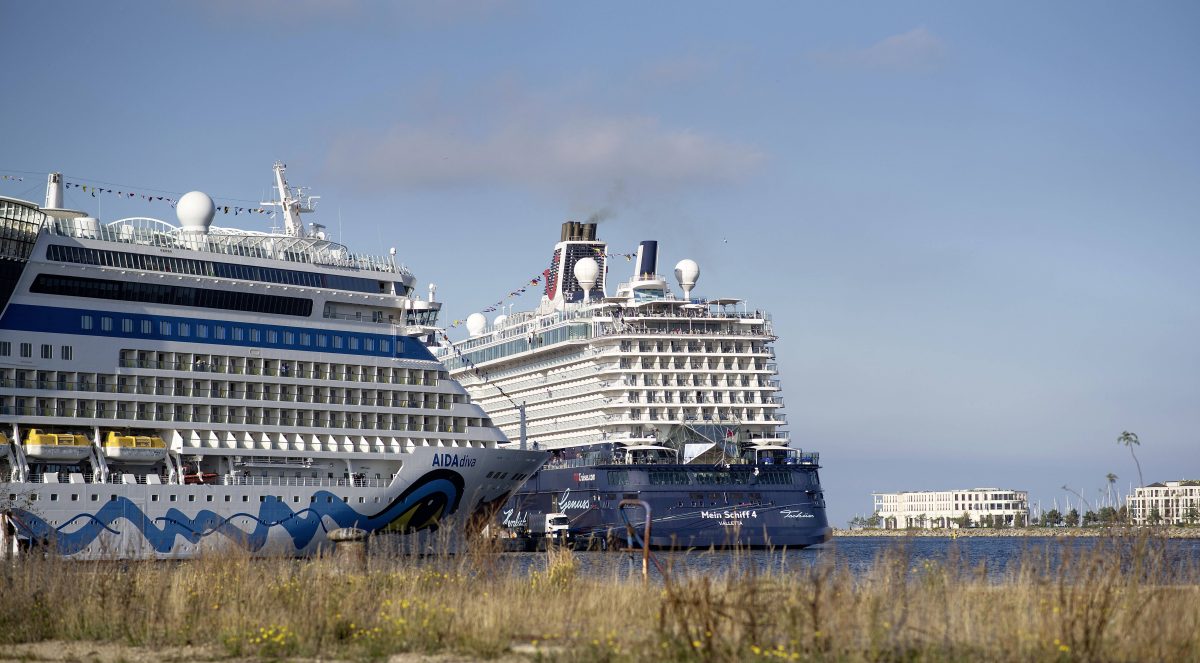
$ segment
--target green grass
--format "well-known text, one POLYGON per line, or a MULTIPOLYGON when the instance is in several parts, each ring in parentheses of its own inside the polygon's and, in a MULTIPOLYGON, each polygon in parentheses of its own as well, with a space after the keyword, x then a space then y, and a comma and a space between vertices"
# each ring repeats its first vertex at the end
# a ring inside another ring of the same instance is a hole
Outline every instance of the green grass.
POLYGON ((880 556, 868 571, 852 571, 826 555, 810 569, 689 574, 686 555, 670 556, 667 581, 645 584, 618 562, 609 571, 582 573, 578 558, 567 552, 550 553, 533 572, 518 569, 512 557, 497 555, 483 547, 458 557, 373 554, 365 571, 334 559, 253 559, 230 551, 180 563, 82 563, 31 557, 0 565, 0 645, 49 640, 107 642, 155 648, 197 644, 234 657, 382 659, 399 652, 448 653, 483 659, 509 655, 516 647, 541 660, 584 661, 910 661, 1200 661, 1200 574, 1195 561, 1169 561, 1164 539, 1134 534, 1101 539, 1085 551, 1068 544, 1030 552, 1000 578, 960 563, 952 548, 946 562, 911 565, 901 543, 880 556))

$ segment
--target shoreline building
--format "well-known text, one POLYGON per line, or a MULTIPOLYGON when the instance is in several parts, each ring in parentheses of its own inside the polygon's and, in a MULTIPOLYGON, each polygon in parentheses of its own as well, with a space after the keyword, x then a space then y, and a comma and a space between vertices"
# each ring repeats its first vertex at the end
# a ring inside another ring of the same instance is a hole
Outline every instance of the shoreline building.
POLYGON ((988 525, 1008 527, 1028 525, 1029 519, 1028 492, 995 488, 975 488, 944 491, 909 491, 890 493, 872 493, 874 500, 874 512, 882 518, 883 529, 928 528, 958 528, 960 519, 966 514, 972 526, 988 525))
POLYGON ((1126 496, 1126 504, 1131 522, 1138 525, 1153 524, 1175 524, 1196 522, 1200 521, 1200 480, 1180 480, 1176 481, 1158 482, 1135 489, 1133 494, 1126 496))

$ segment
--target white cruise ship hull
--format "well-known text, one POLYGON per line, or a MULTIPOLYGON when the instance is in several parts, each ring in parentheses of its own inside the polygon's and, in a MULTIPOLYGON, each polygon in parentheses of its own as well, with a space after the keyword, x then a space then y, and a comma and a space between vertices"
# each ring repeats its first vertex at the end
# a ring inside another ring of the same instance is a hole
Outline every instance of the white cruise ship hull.
MULTIPOLYGON (((542 453, 491 449, 443 449, 426 446, 405 454, 403 468, 389 483, 375 480, 334 480, 256 481, 257 477, 220 477, 216 484, 100 483, 63 483, 0 483, 8 507, 3 515, 3 544, 10 555, 33 547, 75 559, 152 558, 186 558, 209 552, 235 548, 262 555, 309 555, 325 544, 328 531, 351 526, 371 532, 393 531, 407 533, 431 529, 452 522, 460 525, 474 518, 486 522, 520 484, 514 480, 490 478, 528 476, 546 460, 542 453)), ((147 477, 127 474, 122 478, 145 482, 147 477)))

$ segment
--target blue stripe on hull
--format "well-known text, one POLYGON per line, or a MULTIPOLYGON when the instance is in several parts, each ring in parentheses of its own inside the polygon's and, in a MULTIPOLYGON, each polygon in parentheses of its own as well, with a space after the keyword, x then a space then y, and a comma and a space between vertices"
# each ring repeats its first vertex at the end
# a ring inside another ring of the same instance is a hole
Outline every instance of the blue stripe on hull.
POLYGON ((326 531, 324 519, 329 518, 339 527, 355 527, 369 531, 377 531, 393 525, 408 532, 436 526, 437 522, 455 511, 462 497, 463 481, 459 474, 444 470, 436 470, 422 476, 379 513, 372 515, 358 513, 339 497, 327 491, 317 491, 311 507, 295 511, 275 497, 269 496, 261 503, 257 514, 241 512, 225 516, 207 509, 202 510, 192 519, 173 507, 161 518, 149 517, 134 501, 122 496, 107 502, 96 513, 80 513, 56 528, 29 510, 14 509, 20 535, 43 543, 62 555, 73 555, 83 551, 105 533, 116 536, 122 533, 114 527, 123 520, 136 529, 149 548, 159 554, 170 554, 179 538, 193 544, 213 534, 219 534, 253 552, 260 550, 267 544, 271 528, 283 527, 298 552, 308 547, 319 531, 326 531), (231 523, 240 516, 254 520, 254 528, 247 532, 231 523), (81 521, 86 523, 71 532, 64 531, 81 521))
POLYGON ((319 329, 311 326, 289 327, 193 317, 120 313, 111 311, 11 304, 0 319, 0 329, 20 331, 69 334, 104 337, 279 349, 292 351, 388 357, 428 361, 437 361, 423 343, 411 337, 380 334, 363 334, 319 329), (161 322, 171 323, 172 330, 178 330, 181 322, 191 325, 204 324, 212 326, 239 327, 245 330, 258 330, 261 339, 267 338, 267 331, 276 332, 282 340, 284 332, 290 332, 298 339, 301 333, 342 338, 342 348, 324 347, 294 343, 236 340, 228 332, 225 339, 213 339, 211 331, 208 338, 197 337, 194 332, 187 336, 161 333, 161 322), (142 321, 151 322, 151 333, 121 332, 121 319, 133 320, 134 329, 140 329, 142 321), (368 351, 361 349, 366 338, 373 340, 377 349, 382 341, 394 342, 394 352, 368 351), (93 317, 93 329, 83 329, 80 318, 85 315, 93 317), (113 318, 111 330, 101 330, 100 316, 113 318), (360 350, 350 350, 348 340, 353 337, 359 339, 360 350))

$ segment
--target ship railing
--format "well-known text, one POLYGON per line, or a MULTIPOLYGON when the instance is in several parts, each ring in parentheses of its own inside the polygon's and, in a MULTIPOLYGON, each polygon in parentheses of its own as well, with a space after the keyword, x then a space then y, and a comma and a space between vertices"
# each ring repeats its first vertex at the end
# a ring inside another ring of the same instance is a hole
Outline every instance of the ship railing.
POLYGON ((633 325, 624 325, 618 328, 612 327, 603 329, 597 336, 677 336, 681 335, 688 336, 741 336, 773 338, 773 334, 769 330, 752 328, 746 329, 711 330, 679 327, 667 329, 633 325))
POLYGON ((280 377, 286 378, 349 382, 360 384, 404 384, 434 386, 438 383, 436 379, 424 379, 406 376, 395 376, 390 379, 385 379, 374 376, 342 374, 340 378, 334 371, 324 370, 314 370, 304 371, 297 369, 286 369, 271 367, 240 367, 222 366, 203 363, 195 363, 190 365, 186 362, 130 359, 125 358, 118 361, 119 367, 124 368, 150 369, 221 374, 280 377))
POLYGON ((231 475, 223 475, 219 480, 220 485, 241 486, 286 486, 309 487, 342 487, 383 488, 391 485, 391 479, 356 478, 287 477, 231 475))
POLYGON ((587 456, 578 458, 560 459, 552 459, 543 466, 544 469, 566 469, 596 465, 613 464, 612 454, 590 454, 587 456))
POLYGON ((412 272, 389 256, 354 255, 343 245, 321 239, 223 230, 195 237, 188 236, 172 225, 156 219, 139 217, 125 219, 105 225, 71 219, 60 219, 42 225, 43 232, 55 235, 125 244, 191 250, 209 253, 241 256, 354 270, 394 273, 412 277, 412 272))

